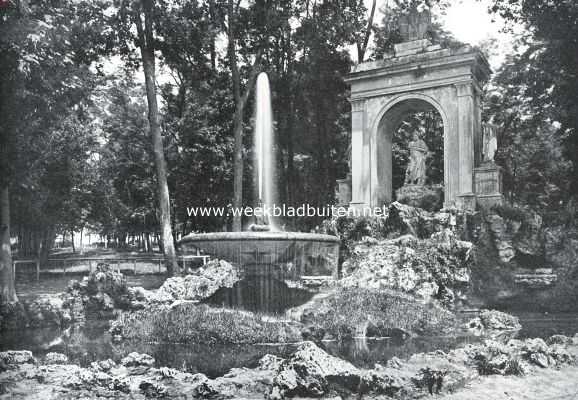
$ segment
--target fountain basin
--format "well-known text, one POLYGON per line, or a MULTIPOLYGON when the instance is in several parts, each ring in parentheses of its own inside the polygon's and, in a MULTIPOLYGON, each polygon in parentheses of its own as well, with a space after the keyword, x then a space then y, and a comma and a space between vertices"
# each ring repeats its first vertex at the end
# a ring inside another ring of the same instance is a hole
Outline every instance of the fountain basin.
POLYGON ((293 232, 271 231, 267 232, 222 232, 195 234, 188 234, 177 243, 183 253, 192 253, 199 249, 204 253, 229 262, 242 268, 244 272, 251 275, 264 273, 277 275, 278 278, 296 280, 304 276, 338 276, 339 238, 334 236, 321 234, 293 232))

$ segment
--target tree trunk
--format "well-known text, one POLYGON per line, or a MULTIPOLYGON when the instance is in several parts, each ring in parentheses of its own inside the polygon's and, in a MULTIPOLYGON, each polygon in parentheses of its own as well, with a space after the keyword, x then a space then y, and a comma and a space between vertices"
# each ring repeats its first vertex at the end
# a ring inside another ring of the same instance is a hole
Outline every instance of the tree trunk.
POLYGON ((171 226, 170 202, 167 178, 167 169, 160 126, 155 81, 156 79, 152 14, 153 8, 152 0, 143 0, 144 28, 141 19, 140 12, 137 18, 137 29, 140 41, 140 47, 142 59, 149 112, 148 117, 153 147, 154 159, 157 176, 162 241, 168 275, 173 276, 178 270, 176 254, 171 226))
MULTIPOLYGON (((243 112, 244 105, 241 100, 240 85, 240 78, 237 61, 235 33, 234 1, 228 0, 228 27, 227 31, 228 37, 228 55, 230 64, 235 102, 235 111, 233 119, 234 145, 233 166, 234 170, 233 185, 233 207, 238 209, 242 208, 243 186, 243 171, 244 167, 243 158, 243 138, 242 134, 243 126, 243 112)), ((236 213, 233 218, 233 231, 242 231, 242 217, 236 213)))
POLYGON ((73 253, 76 253, 74 241, 74 230, 71 230, 71 239, 72 249, 73 253))
POLYGON ((0 188, 0 304, 3 304, 18 301, 15 288, 10 240, 10 203, 8 186, 4 186, 0 188))
MULTIPOLYGON (((261 49, 258 49, 254 62, 251 69, 245 91, 241 94, 241 81, 237 59, 235 31, 235 6, 233 0, 228 0, 228 6, 227 10, 228 20, 227 32, 228 40, 228 55, 230 64, 234 96, 236 107, 233 121, 234 141, 234 166, 233 189, 234 193, 233 198, 233 207, 241 209, 243 200, 243 175, 244 170, 243 153, 243 123, 244 109, 256 78, 259 71, 259 64, 261 56, 261 49)), ((233 231, 242 231, 242 219, 240 214, 236 213, 233 218, 233 231)))
POLYGON ((358 58, 358 63, 364 62, 365 55, 368 45, 370 36, 373 29, 373 23, 376 7, 376 0, 373 0, 371 9, 366 29, 364 33, 362 42, 357 42, 358 58))
POLYGON ((80 234, 80 238, 79 245, 80 255, 83 255, 84 251, 83 244, 83 227, 81 227, 80 234))

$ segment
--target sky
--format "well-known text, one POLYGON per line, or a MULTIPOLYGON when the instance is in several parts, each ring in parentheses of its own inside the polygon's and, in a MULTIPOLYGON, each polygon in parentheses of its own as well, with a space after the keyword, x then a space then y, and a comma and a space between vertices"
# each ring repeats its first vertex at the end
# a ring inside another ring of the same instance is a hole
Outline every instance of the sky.
POLYGON ((451 6, 446 10, 446 15, 442 17, 442 21, 448 30, 452 32, 458 40, 473 44, 477 44, 486 39, 493 36, 500 35, 499 31, 503 26, 503 21, 498 17, 496 21, 492 23, 492 18, 496 18, 496 16, 491 16, 488 11, 489 0, 459 0, 452 2, 451 6))
MULTIPOLYGON (((496 70, 504 61, 506 54, 512 51, 513 35, 502 32, 505 22, 499 16, 488 13, 491 0, 451 0, 451 4, 441 17, 441 22, 448 31, 452 32, 457 39, 463 42, 478 46, 482 42, 492 38, 497 39, 495 51, 488 55, 488 60, 493 70, 496 70)), ((522 30, 519 26, 515 31, 522 30)))
MULTIPOLYGON (((449 31, 460 41, 473 45, 477 45, 491 38, 497 39, 495 48, 492 53, 487 55, 491 67, 495 72, 504 61, 505 55, 512 51, 513 35, 501 31, 504 26, 504 22, 499 16, 491 15, 488 11, 491 0, 449 0, 450 5, 440 17, 441 23, 449 31)), ((111 60, 105 64, 105 71, 111 73, 118 69, 121 60, 111 60)), ((171 82, 173 80, 168 73, 160 68, 157 80, 161 83, 171 82)), ((377 5, 378 10, 389 0, 378 0, 377 5)), ((357 54, 355 46, 351 46, 351 55, 354 59, 357 54)), ((381 16, 379 10, 374 21, 381 21, 381 16)), ((365 0, 367 7, 371 7, 371 0, 365 0)), ((142 74, 136 74, 138 78, 142 74)))

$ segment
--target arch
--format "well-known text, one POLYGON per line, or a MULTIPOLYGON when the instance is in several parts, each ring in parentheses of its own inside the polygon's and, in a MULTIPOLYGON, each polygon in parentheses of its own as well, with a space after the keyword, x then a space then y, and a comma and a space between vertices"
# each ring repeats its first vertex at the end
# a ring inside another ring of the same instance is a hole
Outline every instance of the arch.
POLYGON ((445 110, 435 98, 422 93, 411 93, 397 96, 384 104, 370 125, 371 139, 370 168, 371 196, 373 205, 377 206, 384 203, 388 203, 393 200, 392 167, 393 162, 392 155, 393 134, 405 117, 412 112, 418 112, 433 109, 440 115, 443 125, 444 139, 444 184, 447 180, 448 165, 446 161, 447 137, 449 122, 445 110))
POLYGON ((387 192, 380 176, 379 163, 383 163, 384 154, 380 154, 380 146, 384 146, 380 131, 388 120, 395 119, 395 111, 427 104, 437 111, 443 124, 444 205, 468 208, 475 206, 476 194, 474 190, 474 170, 480 163, 479 151, 481 140, 481 87, 491 72, 484 56, 478 50, 465 46, 458 49, 450 49, 421 40, 396 44, 393 56, 382 60, 359 64, 353 68, 346 81, 351 84, 351 99, 352 107, 351 132, 352 150, 350 207, 380 206, 393 197, 391 191, 387 192))
POLYGON ((444 109, 440 103, 433 97, 422 93, 409 93, 397 96, 388 101, 381 109, 376 115, 370 126, 372 132, 376 132, 381 121, 388 111, 397 104, 409 100, 421 100, 426 102, 436 109, 441 116, 444 126, 448 126, 448 118, 446 113, 444 109))

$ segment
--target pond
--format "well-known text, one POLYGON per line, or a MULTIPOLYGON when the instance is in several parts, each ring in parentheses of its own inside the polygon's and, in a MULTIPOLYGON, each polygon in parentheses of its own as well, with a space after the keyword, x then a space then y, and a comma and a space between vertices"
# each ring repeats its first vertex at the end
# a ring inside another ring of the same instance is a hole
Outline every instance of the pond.
MULTIPOLYGON (((29 349, 39 358, 49 352, 60 352, 68 355, 71 361, 87 367, 92 361, 110 358, 118 362, 121 358, 134 351, 152 355, 156 360, 157 366, 167 366, 184 370, 193 373, 201 372, 210 377, 222 376, 232 368, 239 367, 255 367, 261 357, 271 353, 285 358, 296 349, 297 344, 225 345, 146 343, 124 341, 115 343, 107 332, 108 322, 87 322, 85 326, 73 326, 67 329, 51 328, 28 330, 3 334, 0 343, 0 351, 11 349, 29 349)), ((349 361, 359 367, 373 367, 375 363, 384 364, 393 357, 406 358, 416 353, 438 350, 448 351, 459 346, 482 341, 483 337, 465 333, 461 335, 406 338, 361 339, 339 342, 323 342, 319 344, 329 353, 349 361)), ((558 333, 572 335, 578 330, 578 314, 551 315, 529 313, 520 315, 524 328, 515 336, 519 338, 532 337, 540 337, 545 338, 558 333)))
MULTIPOLYGON (((254 367, 263 355, 270 354, 286 357, 294 351, 298 344, 226 345, 210 345, 122 342, 115 342, 107 332, 108 322, 88 322, 83 326, 73 326, 67 329, 50 328, 3 333, 0 342, 0 351, 11 349, 29 349, 39 358, 49 352, 60 352, 68 355, 71 361, 87 367, 92 361, 110 358, 118 362, 121 358, 134 351, 152 355, 156 360, 157 366, 167 366, 184 370, 193 373, 201 372, 210 377, 217 377, 236 367, 254 367)), ((388 338, 319 343, 328 353, 347 360, 360 367, 373 367, 375 363, 384 364, 393 357, 406 358, 416 353, 438 350, 447 351, 466 344, 480 342, 485 338, 464 332, 458 335, 408 338, 388 338)), ((297 290, 285 292, 286 288, 261 280, 253 282, 242 282, 231 289, 219 291, 207 302, 221 306, 238 306, 242 303, 246 308, 281 314, 286 308, 308 300, 310 293, 297 290), (282 303, 271 303, 256 294, 264 284, 265 293, 272 293, 282 303)), ((524 312, 513 312, 519 317, 523 327, 515 336, 519 338, 536 337, 546 338, 554 334, 574 335, 578 330, 578 313, 553 314, 524 312)), ((52 276, 38 281, 34 279, 19 279, 16 284, 20 298, 31 298, 43 294, 55 293, 63 291, 71 278, 81 279, 83 275, 52 276)), ((132 286, 142 286, 149 289, 158 288, 165 279, 164 275, 126 275, 128 284, 132 286)), ((464 320, 472 316, 463 315, 464 320)))
MULTIPOLYGON (((146 343, 124 341, 115 343, 107 331, 108 323, 104 322, 93 323, 87 322, 86 326, 73 326, 67 329, 49 328, 21 331, 3 335, 0 345, 0 351, 11 349, 24 349, 32 351, 36 357, 41 357, 50 352, 59 352, 67 355, 72 362, 87 366, 93 361, 111 358, 117 362, 132 351, 150 354, 155 358, 157 366, 167 366, 184 370, 193 373, 201 372, 210 377, 222 376, 232 368, 239 367, 256 367, 260 358, 267 354, 274 354, 284 358, 288 356, 296 349, 297 344, 225 345, 146 343)), ((375 363, 383 364, 393 356, 403 358, 419 352, 433 351, 438 349, 449 350, 462 344, 478 342, 481 338, 470 336, 433 337, 413 338, 405 340, 397 338, 387 338, 367 340, 352 340, 341 343, 335 342, 323 342, 319 345, 331 354, 345 359, 360 367, 373 367, 375 363)))

